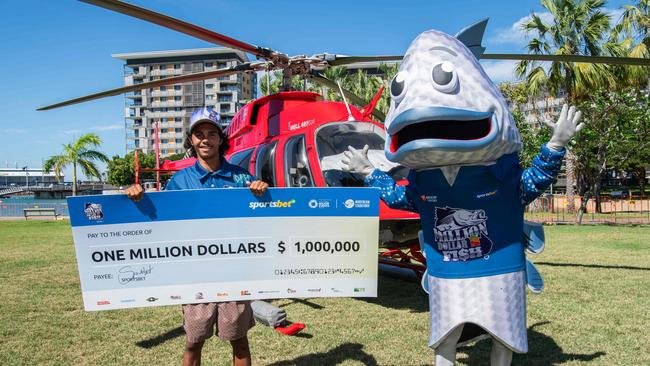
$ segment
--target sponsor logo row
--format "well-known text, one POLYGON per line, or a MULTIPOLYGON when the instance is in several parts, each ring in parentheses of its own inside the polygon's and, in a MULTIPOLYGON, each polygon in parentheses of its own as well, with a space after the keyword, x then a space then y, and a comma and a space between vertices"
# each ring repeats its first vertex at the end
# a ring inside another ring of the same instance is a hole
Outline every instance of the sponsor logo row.
MULTIPOLYGON (((259 294, 279 294, 283 293, 290 294, 295 294, 299 291, 294 288, 288 288, 285 290, 260 290, 256 292, 259 294)), ((333 287, 331 288, 307 288, 306 291, 312 293, 319 293, 323 292, 336 293, 343 293, 344 291, 338 288, 333 287)), ((230 292, 216 292, 213 297, 220 298, 224 298, 230 296, 230 292)), ((194 300, 203 300, 206 298, 203 292, 197 292, 194 296, 194 300)), ((111 305, 111 300, 100 300, 96 302, 97 306, 111 305)), ((241 290, 238 296, 252 296, 253 292, 249 290, 241 290)), ((152 296, 148 297, 143 300, 150 303, 158 302, 159 298, 152 296)), ((170 295, 168 299, 178 301, 183 300, 182 295, 170 295)), ((137 300, 133 298, 129 298, 125 299, 121 299, 119 303, 135 303, 137 300)), ((358 287, 353 289, 354 293, 364 293, 366 288, 358 287)))

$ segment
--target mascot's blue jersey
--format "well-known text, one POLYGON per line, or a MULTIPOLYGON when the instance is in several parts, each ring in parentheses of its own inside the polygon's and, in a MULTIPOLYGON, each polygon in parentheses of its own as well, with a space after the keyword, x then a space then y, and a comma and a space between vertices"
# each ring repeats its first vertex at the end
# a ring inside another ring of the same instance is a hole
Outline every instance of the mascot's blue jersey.
POLYGON ((543 145, 540 154, 534 159, 531 169, 521 170, 517 153, 504 155, 491 165, 461 166, 454 183, 450 186, 440 169, 434 169, 410 172, 408 186, 398 186, 386 173, 376 170, 366 178, 366 185, 382 189, 381 198, 392 208, 404 209, 420 212, 428 274, 443 278, 468 278, 501 274, 523 270, 525 265, 524 251, 522 240, 524 206, 538 196, 550 185, 560 169, 564 151, 556 152, 543 145))

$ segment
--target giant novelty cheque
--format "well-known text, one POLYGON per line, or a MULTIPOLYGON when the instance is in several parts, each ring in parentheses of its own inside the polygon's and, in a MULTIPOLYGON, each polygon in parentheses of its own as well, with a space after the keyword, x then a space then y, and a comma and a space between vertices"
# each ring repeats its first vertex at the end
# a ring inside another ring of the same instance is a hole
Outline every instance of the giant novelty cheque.
POLYGON ((86 196, 69 198, 68 203, 85 310, 89 311, 204 302, 281 298, 320 297, 376 297, 379 190, 367 188, 303 188, 298 189, 270 189, 262 198, 254 197, 248 189, 191 190, 147 193, 141 201, 135 203, 124 195, 86 196))

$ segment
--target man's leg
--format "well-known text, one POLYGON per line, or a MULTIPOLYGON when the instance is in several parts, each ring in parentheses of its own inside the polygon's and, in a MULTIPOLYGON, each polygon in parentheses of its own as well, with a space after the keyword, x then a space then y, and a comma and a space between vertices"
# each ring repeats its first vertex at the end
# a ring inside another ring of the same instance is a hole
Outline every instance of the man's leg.
POLYGON ((183 318, 184 328, 186 336, 183 357, 183 366, 197 366, 201 364, 201 352, 205 340, 212 336, 217 318, 217 303, 202 303, 200 304, 187 304, 183 305, 183 318))
POLYGON ((458 341, 460 338, 464 326, 460 325, 451 332, 442 342, 439 346, 435 348, 435 366, 453 366, 455 363, 457 350, 456 349, 458 341))
POLYGON ((498 340, 493 338, 493 346, 491 352, 490 358, 491 366, 509 366, 511 363, 513 352, 498 340))
POLYGON ((251 366, 251 356, 247 336, 243 337, 236 340, 230 341, 232 347, 233 353, 233 366, 251 366))
POLYGON ((183 356, 183 366, 200 366, 201 362, 201 351, 204 344, 204 341, 197 343, 192 343, 186 340, 185 344, 185 348, 183 356))
POLYGON ((233 365, 240 366, 251 365, 251 357, 247 333, 250 328, 254 326, 255 323, 250 301, 241 301, 239 302, 226 302, 218 303, 217 332, 218 337, 222 339, 230 342, 233 352, 233 365))

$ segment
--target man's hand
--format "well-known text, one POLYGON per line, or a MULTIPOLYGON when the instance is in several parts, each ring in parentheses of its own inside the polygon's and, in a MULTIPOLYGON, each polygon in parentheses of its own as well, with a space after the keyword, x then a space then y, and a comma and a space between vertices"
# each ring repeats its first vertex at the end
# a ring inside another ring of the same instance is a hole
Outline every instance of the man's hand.
POLYGON ((567 104, 564 104, 559 118, 558 119, 557 124, 547 120, 543 122, 553 130, 553 135, 551 139, 547 144, 548 148, 558 151, 562 150, 575 134, 584 127, 584 123, 578 124, 581 118, 581 112, 576 110, 574 105, 569 108, 567 104))
POLYGON ((249 188, 252 193, 257 196, 262 196, 269 186, 270 185, 261 180, 256 180, 252 182, 246 182, 246 184, 249 188))
POLYGON ((125 192, 129 198, 136 202, 140 200, 144 197, 145 192, 143 188, 140 184, 134 184, 126 189, 125 192))
POLYGON ((344 158, 341 159, 342 164, 344 165, 343 170, 348 172, 361 174, 365 177, 372 173, 375 168, 368 158, 368 152, 369 146, 365 145, 362 150, 358 150, 351 146, 348 146, 348 151, 343 152, 344 158))

